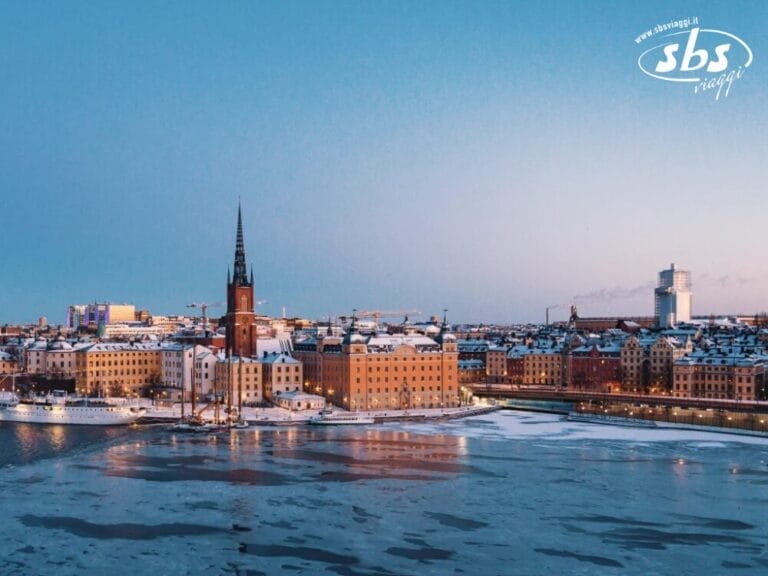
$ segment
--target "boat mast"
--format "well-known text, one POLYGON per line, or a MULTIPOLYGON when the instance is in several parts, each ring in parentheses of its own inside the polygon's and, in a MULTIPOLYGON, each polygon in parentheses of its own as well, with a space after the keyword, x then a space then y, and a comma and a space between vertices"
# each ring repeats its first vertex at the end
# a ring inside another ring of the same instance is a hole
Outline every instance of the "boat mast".
POLYGON ((238 421, 242 421, 242 352, 240 358, 240 367, 238 377, 238 421))
POLYGON ((228 374, 227 393, 227 422, 231 421, 232 401, 232 390, 231 367, 231 356, 230 361, 228 374))
POLYGON ((182 361, 181 384, 181 420, 183 421, 185 418, 185 409, 184 405, 185 397, 184 393, 185 385, 184 381, 183 362, 184 352, 182 348, 182 358, 181 363, 182 361))
POLYGON ((195 384, 195 356, 194 347, 193 345, 192 352, 191 380, 191 417, 194 418, 196 417, 196 402, 195 395, 196 397, 195 384))

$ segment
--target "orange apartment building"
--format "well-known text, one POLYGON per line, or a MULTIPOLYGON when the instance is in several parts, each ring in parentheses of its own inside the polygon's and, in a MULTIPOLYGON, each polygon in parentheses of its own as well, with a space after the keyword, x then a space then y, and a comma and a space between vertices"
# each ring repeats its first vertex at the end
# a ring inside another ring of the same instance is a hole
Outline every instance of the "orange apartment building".
POLYGON ((445 326, 436 340, 420 334, 383 334, 364 336, 358 333, 354 325, 343 339, 336 337, 327 337, 295 343, 294 355, 304 365, 304 388, 306 392, 323 395, 329 402, 352 411, 451 407, 459 405, 458 362, 458 350, 453 335, 445 333, 445 326))

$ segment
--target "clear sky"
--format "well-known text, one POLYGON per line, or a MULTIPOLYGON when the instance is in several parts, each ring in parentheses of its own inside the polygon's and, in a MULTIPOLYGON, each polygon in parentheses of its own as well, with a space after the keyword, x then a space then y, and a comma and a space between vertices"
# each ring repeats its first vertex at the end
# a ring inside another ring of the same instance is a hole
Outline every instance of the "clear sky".
POLYGON ((341 315, 355 308, 412 308, 431 315, 447 307, 453 321, 543 321, 545 306, 577 301, 581 315, 653 314, 652 283, 670 261, 693 272, 695 314, 767 310, 768 274, 765 264, 768 152, 768 2, 419 2, 3 2, 0 6, 0 213, 4 243, 0 263, 0 322, 34 321, 42 313, 55 323, 63 322, 67 305, 96 300, 130 302, 159 314, 184 312, 189 301, 225 301, 226 272, 233 259, 238 196, 242 200, 247 257, 254 265, 256 293, 265 313, 309 316, 341 315), (636 67, 642 49, 633 39, 653 25, 697 15, 701 26, 729 31, 748 42, 755 63, 720 101, 680 84, 650 79, 636 67))

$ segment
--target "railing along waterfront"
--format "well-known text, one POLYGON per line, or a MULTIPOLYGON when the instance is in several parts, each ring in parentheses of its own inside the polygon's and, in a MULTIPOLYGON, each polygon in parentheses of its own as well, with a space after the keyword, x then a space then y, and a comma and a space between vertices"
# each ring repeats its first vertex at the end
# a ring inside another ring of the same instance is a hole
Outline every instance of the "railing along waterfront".
POLYGON ((741 412, 722 410, 685 408, 668 406, 628 405, 621 403, 614 404, 585 402, 577 404, 574 411, 583 414, 593 414, 597 416, 610 416, 652 421, 688 427, 709 427, 730 429, 768 434, 768 412, 741 412))
POLYGON ((504 399, 518 399, 560 401, 572 401, 576 412, 587 414, 624 417, 668 423, 674 426, 720 428, 768 434, 768 402, 699 398, 681 398, 663 395, 651 395, 616 393, 607 393, 537 388, 511 389, 507 387, 482 385, 471 387, 476 396, 495 398, 503 405, 504 399))

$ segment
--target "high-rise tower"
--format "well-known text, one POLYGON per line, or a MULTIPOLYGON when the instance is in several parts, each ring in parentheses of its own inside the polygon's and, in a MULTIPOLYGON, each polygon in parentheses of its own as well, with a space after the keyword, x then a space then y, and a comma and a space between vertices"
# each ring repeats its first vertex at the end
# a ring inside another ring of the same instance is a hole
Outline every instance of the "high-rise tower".
POLYGON ((249 280, 246 267, 241 211, 240 204, 238 210, 235 253, 234 260, 234 273, 231 278, 228 271, 227 286, 227 310, 225 318, 227 351, 231 355, 240 355, 251 358, 256 352, 256 342, 257 332, 255 322, 253 276, 252 268, 249 280))
POLYGON ((691 302, 692 298, 690 276, 690 271, 676 269, 674 262, 669 269, 660 272, 658 286, 655 290, 655 310, 656 322, 659 327, 668 328, 682 322, 690 322, 691 316, 691 302))

